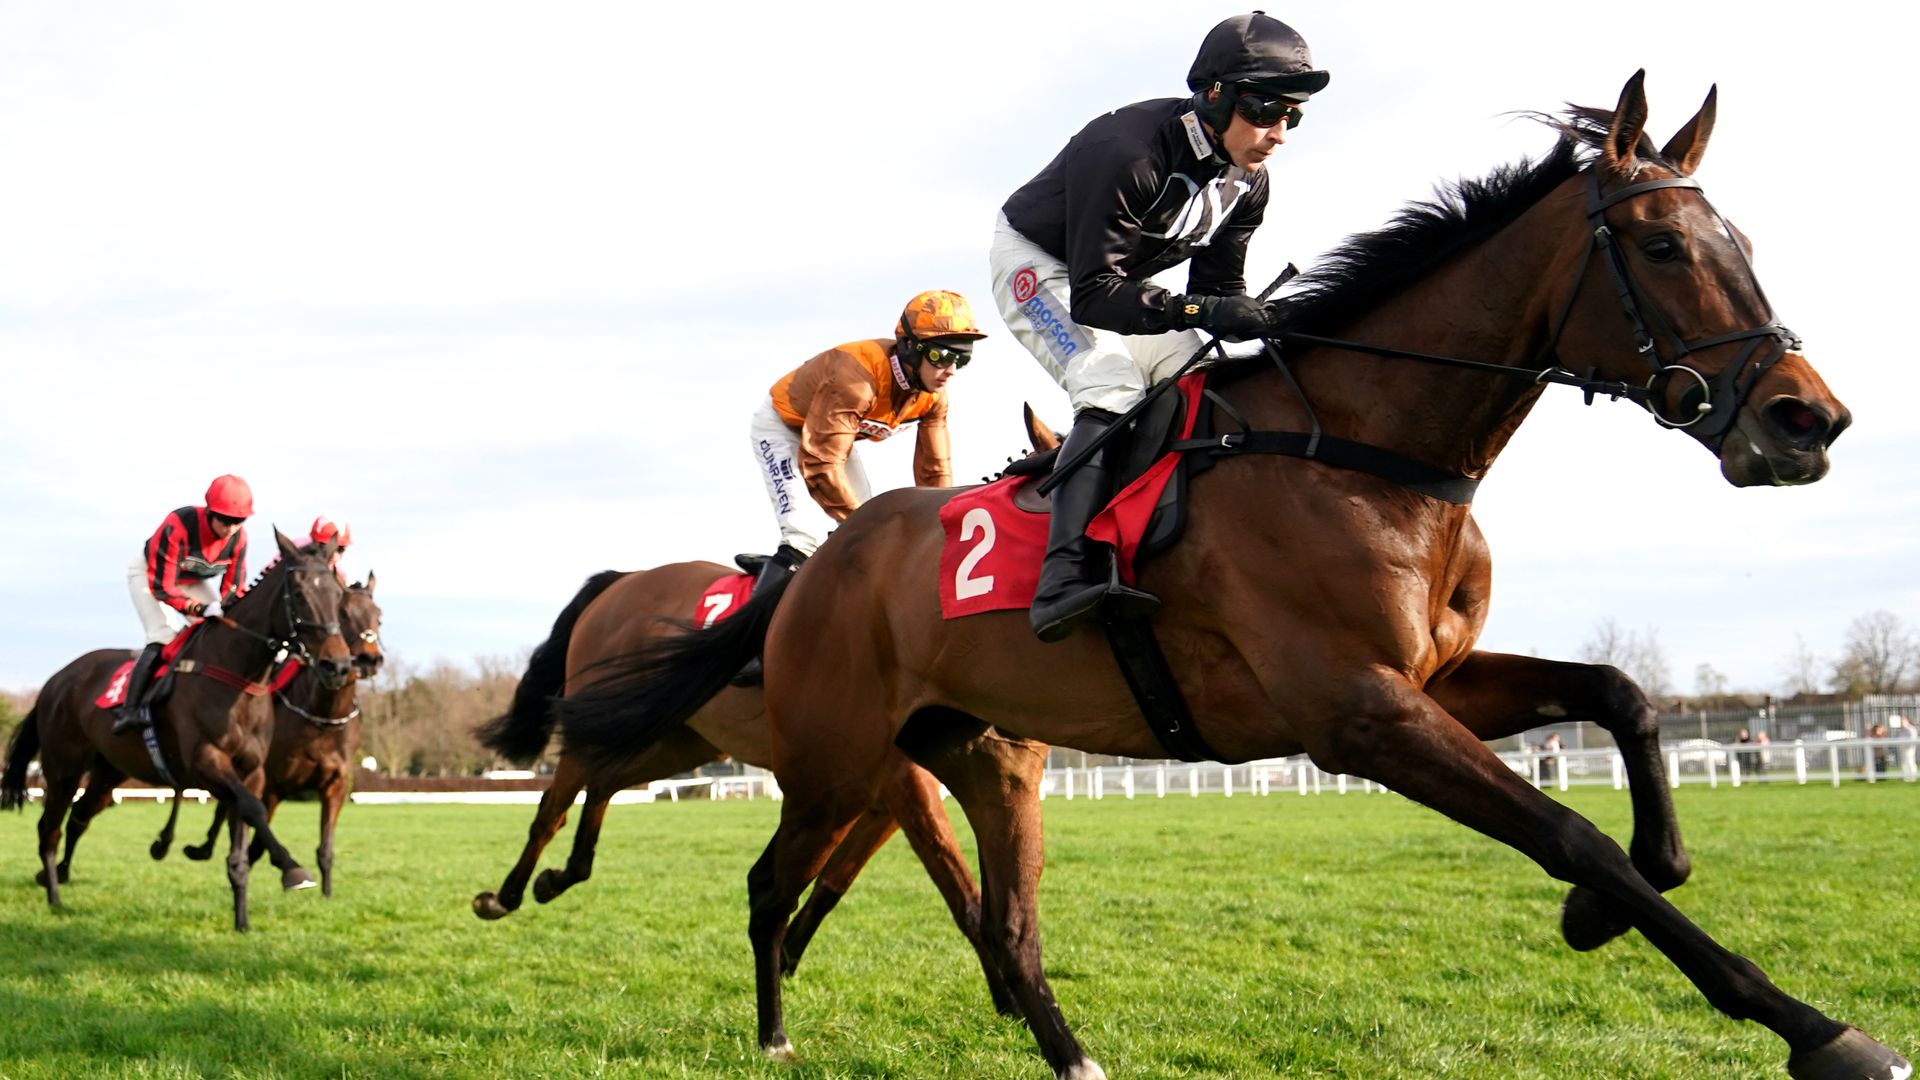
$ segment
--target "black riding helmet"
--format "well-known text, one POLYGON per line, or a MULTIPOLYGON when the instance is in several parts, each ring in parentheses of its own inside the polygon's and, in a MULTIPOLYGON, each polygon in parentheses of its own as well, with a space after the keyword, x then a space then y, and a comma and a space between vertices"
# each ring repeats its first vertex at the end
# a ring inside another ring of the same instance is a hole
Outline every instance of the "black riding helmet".
POLYGON ((1204 39, 1186 81, 1193 94, 1192 110, 1217 133, 1224 132, 1230 122, 1238 86, 1250 86, 1301 102, 1328 85, 1331 73, 1314 68, 1307 42, 1288 25, 1257 10, 1249 14, 1232 16, 1215 26, 1204 39), (1210 102, 1209 91, 1220 91, 1210 102))

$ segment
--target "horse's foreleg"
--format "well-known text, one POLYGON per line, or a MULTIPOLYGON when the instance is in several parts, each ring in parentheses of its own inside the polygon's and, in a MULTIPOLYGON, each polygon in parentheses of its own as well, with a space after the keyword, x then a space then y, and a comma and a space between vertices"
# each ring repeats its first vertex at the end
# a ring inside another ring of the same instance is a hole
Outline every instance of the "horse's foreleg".
POLYGON ((234 925, 236 931, 245 932, 250 929, 248 902, 248 886, 252 861, 246 857, 247 829, 244 814, 231 812, 227 817, 229 840, 229 853, 226 861, 227 871, 234 902, 234 925))
MULTIPOLYGON (((267 831, 263 830, 251 839, 248 849, 248 858, 250 863, 257 863, 265 852, 267 831)), ((270 825, 281 799, 279 792, 269 790, 262 795, 261 800, 264 807, 267 821, 270 825)))
POLYGON ((344 771, 334 776, 322 789, 320 803, 320 843, 316 855, 316 862, 321 874, 323 896, 331 899, 335 831, 338 819, 348 795, 348 779, 344 771))
POLYGON ((520 857, 508 874, 498 892, 486 891, 475 896, 471 905, 477 916, 484 919, 499 919, 514 911, 522 904, 527 885, 545 847, 565 824, 568 812, 577 794, 586 786, 590 775, 586 764, 570 755, 562 755, 548 788, 542 796, 520 857))
POLYGON ((991 730, 968 741, 927 747, 903 742, 905 749, 948 787, 960 802, 972 826, 981 858, 981 928, 988 949, 1044 1056, 1061 1080, 1104 1080, 1105 1073, 1081 1048, 1066 1022, 1043 972, 1036 896, 1044 861, 1039 796, 1048 748, 1045 744, 1009 738, 991 730))
MULTIPOLYGON (((1427 688, 1427 693, 1480 740, 1504 738, 1547 723, 1593 722, 1611 735, 1622 756, 1634 813, 1634 831, 1629 849, 1633 865, 1654 888, 1664 892, 1683 884, 1691 870, 1677 823, 1664 759, 1659 748, 1657 711, 1636 684, 1611 666, 1567 663, 1503 654, 1476 652, 1451 674, 1427 688)), ((1627 916, 1592 891, 1574 887, 1563 909, 1562 931, 1569 944, 1580 951, 1595 948, 1627 930, 1627 916)))
POLYGON ((1866 1080, 1904 1074, 1905 1060, 1777 988, 1755 964, 1723 948, 1676 909, 1637 871, 1624 851, 1591 823, 1514 774, 1489 748, 1424 694, 1393 675, 1372 674, 1352 689, 1352 704, 1307 736, 1308 751, 1320 769, 1367 777, 1520 851, 1556 878, 1600 893, 1695 984, 1712 1005, 1733 1018, 1758 1021, 1781 1037, 1792 1050, 1791 1070, 1802 1080, 1866 1080))
MULTIPOLYGON (((261 834, 273 865, 281 871, 283 889, 292 890, 312 888, 317 884, 308 872, 300 866, 269 828, 266 808, 255 788, 264 784, 263 772, 256 768, 250 778, 251 784, 237 774, 229 757, 212 744, 202 744, 196 751, 194 764, 197 772, 210 781, 210 788, 227 793, 231 828, 233 819, 261 834)), ((239 854, 243 859, 246 853, 243 849, 239 854)))
POLYGON ((40 866, 34 880, 46 889, 49 906, 55 908, 61 907, 59 886, 61 878, 58 868, 62 825, 71 807, 79 787, 79 776, 63 777, 45 776, 43 780, 42 812, 38 823, 40 866))
POLYGON ((849 833, 833 850, 800 910, 789 923, 783 945, 783 973, 790 976, 796 971, 800 959, 821 923, 845 894, 860 871, 898 827, 892 814, 881 808, 869 808, 857 821, 849 833))
POLYGON ((981 964, 996 1011, 1006 1016, 1021 1016, 1020 1004, 999 972, 994 956, 987 946, 981 928, 981 891, 975 884, 940 797, 940 784, 933 776, 902 758, 880 794, 946 903, 955 922, 974 949, 981 964))
POLYGON ((73 805, 67 825, 65 852, 57 868, 58 879, 62 882, 69 881, 73 855, 79 841, 88 829, 94 817, 113 804, 113 793, 118 784, 126 779, 125 774, 114 768, 102 758, 96 758, 89 770, 86 792, 73 805))
POLYGON ((156 861, 163 860, 169 851, 174 839, 182 797, 182 790, 175 787, 170 803, 169 816, 160 834, 150 845, 150 857, 156 861))

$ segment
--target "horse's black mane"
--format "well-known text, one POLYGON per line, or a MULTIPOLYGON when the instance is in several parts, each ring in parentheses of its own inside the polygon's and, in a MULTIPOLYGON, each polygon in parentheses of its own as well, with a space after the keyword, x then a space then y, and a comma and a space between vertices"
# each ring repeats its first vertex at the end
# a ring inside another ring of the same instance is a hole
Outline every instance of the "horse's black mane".
MULTIPOLYGON (((1613 112, 1571 105, 1563 115, 1521 114, 1555 128, 1561 136, 1551 152, 1537 162, 1529 159, 1501 167, 1482 179, 1464 179, 1437 187, 1432 199, 1407 204, 1385 228, 1349 237, 1300 278, 1296 290, 1278 303, 1289 330, 1324 335, 1334 331, 1420 280, 1456 254, 1497 232, 1594 160, 1609 131, 1613 112)), ((1636 152, 1643 159, 1663 161, 1644 135, 1636 152)))

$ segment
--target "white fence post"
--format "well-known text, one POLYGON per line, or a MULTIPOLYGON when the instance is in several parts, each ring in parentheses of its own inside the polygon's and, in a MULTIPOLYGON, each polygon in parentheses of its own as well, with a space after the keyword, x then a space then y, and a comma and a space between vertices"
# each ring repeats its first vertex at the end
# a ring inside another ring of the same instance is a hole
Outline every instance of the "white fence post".
POLYGON ((1624 761, 1622 755, 1616 751, 1610 755, 1610 761, 1613 789, 1617 791, 1625 788, 1624 761))
POLYGON ((1668 755, 1668 769, 1670 781, 1670 787, 1676 789, 1680 788, 1679 754, 1677 750, 1669 750, 1668 755))
POLYGON ((1223 766, 1221 775, 1222 777, 1223 793, 1225 797, 1231 798, 1233 794, 1233 789, 1232 770, 1230 766, 1223 766))
POLYGON ((1838 749, 1833 744, 1828 745, 1831 778, 1832 787, 1839 788, 1841 781, 1840 770, 1838 756, 1838 749))
POLYGON ((1729 755, 1729 776, 1732 787, 1739 788, 1742 783, 1742 775, 1739 758, 1740 752, 1736 751, 1729 755))
POLYGON ((1189 792, 1191 797, 1197 798, 1200 793, 1200 784, 1198 770, 1197 766, 1189 765, 1189 792))
POLYGON ((1347 791, 1347 775, 1343 773, 1336 776, 1336 790, 1337 794, 1344 795, 1347 791))
POLYGON ((1804 740, 1795 740, 1794 753, 1796 780, 1798 784, 1803 786, 1808 783, 1808 765, 1806 749, 1804 740))
POLYGON ((1162 765, 1156 771, 1156 795, 1160 798, 1164 798, 1166 794, 1166 777, 1167 771, 1166 766, 1162 765))
POLYGON ((1070 801, 1075 797, 1073 773, 1073 769, 1069 767, 1064 770, 1065 794, 1065 798, 1070 801))
POLYGON ((1096 766, 1093 770, 1091 782, 1091 797, 1097 800, 1104 798, 1104 767, 1096 766))
POLYGON ((1125 798, 1130 800, 1135 797, 1135 786, 1133 765, 1129 764, 1123 770, 1123 789, 1125 798))

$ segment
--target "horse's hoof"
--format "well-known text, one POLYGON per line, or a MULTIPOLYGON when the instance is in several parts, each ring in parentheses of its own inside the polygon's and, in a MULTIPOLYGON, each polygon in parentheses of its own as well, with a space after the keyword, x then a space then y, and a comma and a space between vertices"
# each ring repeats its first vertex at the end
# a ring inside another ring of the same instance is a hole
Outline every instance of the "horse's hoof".
POLYGON ((303 868, 297 866, 284 871, 282 875, 283 891, 297 891, 315 888, 318 884, 309 873, 303 868))
MULTIPOLYGON (((35 884, 44 888, 48 882, 47 870, 43 869, 35 873, 35 884)), ((57 879, 59 884, 68 884, 70 875, 67 869, 61 868, 58 872, 57 879)))
POLYGON ((170 849, 170 842, 166 843, 156 840, 150 846, 150 855, 153 860, 158 861, 164 860, 170 849))
POLYGON ((1915 1074, 1911 1064, 1903 1057, 1855 1028, 1848 1028, 1829 1043, 1813 1051, 1795 1055, 1788 1061, 1788 1071, 1793 1080, 1908 1080, 1915 1074))
POLYGON ((1591 951, 1615 939, 1631 928, 1629 923, 1618 917, 1612 904, 1602 895, 1588 888, 1576 886, 1569 893, 1563 907, 1561 922, 1563 937, 1571 948, 1579 952, 1591 951))
POLYGON ((192 861, 207 861, 212 858, 213 850, 211 845, 203 846, 188 845, 182 849, 184 855, 192 861))
POLYGON ((484 892, 475 896, 472 903, 473 910, 478 917, 487 920, 496 920, 507 916, 513 910, 500 902, 494 892, 484 892))
POLYGON ((549 868, 537 875, 533 883, 533 893, 537 903, 546 904, 566 890, 570 885, 559 872, 549 868))
POLYGON ((1101 1067, 1090 1059, 1084 1059, 1058 1074, 1059 1080, 1106 1080, 1106 1075, 1101 1067))
POLYGON ((799 1058, 790 1041, 784 1038, 764 1048, 764 1052, 771 1060, 790 1063, 798 1062, 799 1058))

